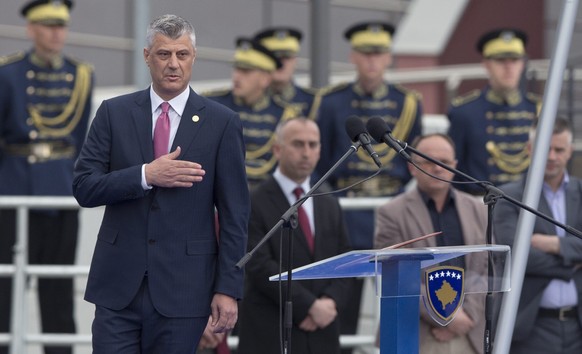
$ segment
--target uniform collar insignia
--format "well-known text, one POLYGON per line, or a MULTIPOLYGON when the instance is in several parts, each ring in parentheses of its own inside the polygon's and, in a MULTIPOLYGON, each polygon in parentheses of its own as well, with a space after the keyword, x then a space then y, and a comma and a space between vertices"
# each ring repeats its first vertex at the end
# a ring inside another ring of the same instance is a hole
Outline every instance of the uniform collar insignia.
POLYGON ((513 90, 509 92, 500 92, 489 89, 486 95, 487 100, 494 103, 499 104, 507 104, 510 106, 515 106, 521 103, 522 99, 522 93, 518 90, 513 90))
POLYGON ((47 61, 41 58, 35 53, 31 53, 30 57, 30 61, 35 65, 45 69, 60 69, 62 68, 64 64, 64 60, 62 56, 58 56, 53 58, 49 61, 47 61))
POLYGON ((248 106, 254 111, 260 111, 265 109, 269 106, 270 100, 269 101, 269 96, 265 95, 263 95, 257 102, 251 105, 249 105, 242 99, 238 97, 234 97, 234 101, 236 105, 243 106, 248 106))
POLYGON ((272 90, 270 90, 270 94, 281 97, 283 101, 288 102, 289 102, 294 98, 296 94, 296 90, 293 84, 289 82, 289 84, 285 86, 281 92, 276 93, 272 90))
MULTIPOLYGON (((369 95, 374 99, 380 99, 384 98, 388 95, 389 91, 388 86, 386 83, 382 83, 378 88, 371 93, 369 95)), ((366 96, 367 94, 359 83, 360 82, 356 82, 353 87, 354 87, 354 92, 360 96, 366 96)))

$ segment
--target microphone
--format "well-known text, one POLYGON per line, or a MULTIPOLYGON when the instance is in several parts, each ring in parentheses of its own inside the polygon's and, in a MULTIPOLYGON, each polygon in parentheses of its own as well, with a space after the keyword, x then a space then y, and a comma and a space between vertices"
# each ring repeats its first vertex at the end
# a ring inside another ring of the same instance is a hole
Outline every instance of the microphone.
POLYGON ((411 161, 411 157, 404 149, 399 141, 392 136, 391 130, 382 118, 378 117, 372 117, 367 123, 367 129, 371 136, 378 142, 383 142, 393 149, 401 156, 408 161, 411 161))
POLYGON ((369 135, 366 131, 364 124, 357 116, 352 115, 347 118, 345 127, 348 135, 354 143, 355 142, 359 141, 367 152, 371 157, 379 168, 382 166, 378 155, 373 149, 371 145, 371 140, 369 135))

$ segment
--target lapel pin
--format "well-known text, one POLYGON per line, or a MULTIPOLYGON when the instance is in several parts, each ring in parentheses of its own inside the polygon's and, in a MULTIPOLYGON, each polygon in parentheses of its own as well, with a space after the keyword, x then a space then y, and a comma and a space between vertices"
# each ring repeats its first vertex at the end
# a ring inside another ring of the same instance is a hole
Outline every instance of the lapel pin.
POLYGON ((192 118, 192 121, 196 123, 196 121, 197 123, 200 119, 198 115, 194 115, 192 118))

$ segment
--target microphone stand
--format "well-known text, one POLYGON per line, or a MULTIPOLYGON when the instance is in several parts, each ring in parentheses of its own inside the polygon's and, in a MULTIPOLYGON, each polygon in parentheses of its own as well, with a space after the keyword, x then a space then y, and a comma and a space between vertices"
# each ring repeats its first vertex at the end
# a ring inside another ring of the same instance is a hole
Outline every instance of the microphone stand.
MULTIPOLYGON (((520 208, 524 209, 549 222, 575 236, 582 239, 582 232, 570 226, 563 224, 552 218, 538 211, 507 195, 489 182, 480 181, 429 156, 408 145, 393 138, 401 148, 396 150, 404 159, 409 160, 405 150, 409 149, 415 154, 435 164, 480 186, 486 192, 483 198, 484 204, 488 206, 488 220, 486 234, 486 238, 487 244, 492 244, 492 230, 493 210, 496 202, 500 199, 504 199, 520 208)), ((489 253, 488 266, 488 291, 486 296, 485 311, 486 320, 484 338, 484 354, 491 353, 492 314, 491 311, 493 307, 493 294, 491 290, 493 286, 493 268, 491 256, 489 253)))
POLYGON ((297 210, 329 177, 344 161, 359 149, 362 142, 358 141, 353 144, 345 154, 326 172, 324 176, 320 178, 304 196, 296 201, 281 217, 279 221, 271 228, 253 249, 243 256, 235 266, 238 270, 246 265, 257 251, 264 244, 274 235, 276 231, 283 227, 289 229, 288 246, 288 261, 287 300, 285 304, 284 325, 284 331, 283 346, 285 354, 291 353, 292 314, 292 303, 291 299, 292 291, 292 276, 293 236, 293 230, 298 226, 297 215, 297 210))

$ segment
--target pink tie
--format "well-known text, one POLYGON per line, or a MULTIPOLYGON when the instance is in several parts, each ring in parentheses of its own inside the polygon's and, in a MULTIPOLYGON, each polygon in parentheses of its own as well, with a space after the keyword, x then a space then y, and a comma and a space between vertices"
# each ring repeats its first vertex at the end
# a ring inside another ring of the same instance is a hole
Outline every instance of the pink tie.
MULTIPOLYGON (((299 224, 305 236, 306 241, 311 252, 313 254, 314 246, 314 240, 312 232, 307 214, 302 206, 298 208, 298 216, 299 224)), ((298 200, 303 194, 303 189, 298 186, 293 191, 294 195, 298 200)))
POLYGON ((154 146, 154 158, 156 159, 163 155, 168 154, 168 149, 170 134, 170 125, 169 114, 168 114, 170 106, 168 102, 161 103, 162 111, 157 120, 154 132, 153 144, 154 146))

